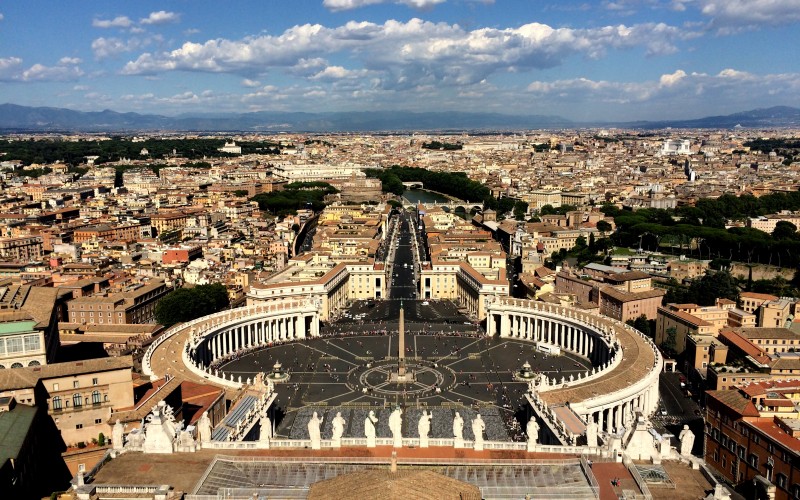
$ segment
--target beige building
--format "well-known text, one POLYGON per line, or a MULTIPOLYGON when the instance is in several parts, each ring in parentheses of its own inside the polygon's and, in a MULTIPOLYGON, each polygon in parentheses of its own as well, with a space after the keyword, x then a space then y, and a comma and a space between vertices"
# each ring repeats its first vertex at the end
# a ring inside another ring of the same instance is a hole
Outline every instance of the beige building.
POLYGON ((112 409, 133 406, 132 360, 130 356, 91 359, 13 370, 0 370, 0 396, 13 395, 22 403, 47 407, 48 413, 53 419, 67 444, 71 445, 96 439, 101 432, 108 437, 112 436, 109 421, 112 409))
POLYGON ((154 279, 146 284, 136 285, 127 291, 119 293, 105 293, 98 295, 87 296, 74 299, 67 304, 69 322, 81 324, 132 324, 151 323, 155 321, 154 313, 156 305, 161 298, 172 290, 162 279, 154 279))
POLYGON ((600 289, 599 299, 599 309, 602 314, 624 322, 635 319, 643 315, 650 319, 656 319, 663 297, 667 292, 662 289, 650 289, 632 292, 620 290, 612 286, 607 286, 600 289))
POLYGON ((0 258, 10 260, 25 262, 37 261, 41 259, 43 254, 43 241, 41 237, 37 236, 27 236, 29 237, 0 238, 0 258))

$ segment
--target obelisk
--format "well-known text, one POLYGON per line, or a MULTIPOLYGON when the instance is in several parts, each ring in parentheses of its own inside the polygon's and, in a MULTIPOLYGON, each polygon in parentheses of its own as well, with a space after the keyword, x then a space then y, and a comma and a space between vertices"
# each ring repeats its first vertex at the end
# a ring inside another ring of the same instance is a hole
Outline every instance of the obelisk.
POLYGON ((405 349, 404 326, 404 315, 403 302, 401 298, 401 302, 399 316, 399 342, 398 371, 398 381, 404 381, 406 373, 405 360, 405 349))

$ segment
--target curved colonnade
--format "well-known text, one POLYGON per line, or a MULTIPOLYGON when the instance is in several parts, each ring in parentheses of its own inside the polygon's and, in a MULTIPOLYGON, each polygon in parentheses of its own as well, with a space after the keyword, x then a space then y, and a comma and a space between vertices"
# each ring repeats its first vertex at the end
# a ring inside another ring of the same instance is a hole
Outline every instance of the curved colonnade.
MULTIPOLYGON (((617 321, 568 307, 519 299, 501 298, 490 305, 487 318, 487 334, 524 340, 539 344, 555 346, 590 361, 595 368, 585 376, 556 379, 540 379, 531 395, 537 402, 549 407, 566 405, 586 423, 594 421, 602 432, 615 432, 639 411, 648 416, 654 412, 658 403, 658 378, 664 363, 653 342, 635 329, 617 321)), ((186 368, 207 381, 231 388, 238 388, 251 381, 226 377, 212 366, 240 353, 280 343, 319 336, 319 310, 313 300, 286 300, 220 312, 171 328, 149 347, 143 361, 143 371, 155 379, 164 375, 153 373, 151 360, 164 340, 178 333, 188 334, 181 357, 186 368)))
POLYGON ((558 346, 563 350, 591 361, 595 368, 588 376, 576 379, 545 380, 534 388, 533 398, 549 407, 566 405, 586 423, 595 422, 600 430, 609 433, 616 432, 639 412, 649 417, 658 406, 658 381, 664 362, 654 343, 639 331, 621 322, 573 308, 521 299, 502 298, 491 304, 487 318, 487 334, 558 346))

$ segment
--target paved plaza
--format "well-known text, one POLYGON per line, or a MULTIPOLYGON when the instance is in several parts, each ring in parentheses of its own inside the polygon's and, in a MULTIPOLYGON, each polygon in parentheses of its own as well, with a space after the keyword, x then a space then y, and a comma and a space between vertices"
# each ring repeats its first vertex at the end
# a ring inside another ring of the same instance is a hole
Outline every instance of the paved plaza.
POLYGON ((323 419, 323 437, 329 435, 332 418, 340 411, 347 422, 345 437, 363 437, 363 420, 370 409, 379 417, 378 437, 390 436, 384 417, 396 406, 407 409, 403 427, 414 431, 405 435, 414 435, 417 421, 412 418, 424 408, 435 410, 430 437, 449 437, 454 412, 459 411, 465 420, 478 412, 487 420, 487 439, 522 439, 519 425, 529 417, 524 398, 528 383, 515 380, 513 375, 527 360, 535 371, 554 377, 577 375, 592 369, 587 360, 572 356, 552 356, 535 351, 532 343, 515 339, 481 337, 477 335, 405 334, 407 367, 414 372, 413 379, 405 383, 391 382, 391 373, 396 370, 398 353, 398 334, 380 332, 370 335, 333 336, 278 345, 243 355, 223 365, 222 371, 244 379, 254 377, 257 372, 269 372, 277 361, 290 373, 289 382, 276 385, 278 396, 271 415, 275 423, 276 437, 307 438, 306 422, 315 410, 323 419))

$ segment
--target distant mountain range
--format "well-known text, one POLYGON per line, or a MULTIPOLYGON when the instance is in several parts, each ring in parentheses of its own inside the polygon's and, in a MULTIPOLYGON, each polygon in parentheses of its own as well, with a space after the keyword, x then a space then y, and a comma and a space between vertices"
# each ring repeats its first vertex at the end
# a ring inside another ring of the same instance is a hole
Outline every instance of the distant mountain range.
POLYGON ((306 113, 302 112, 260 112, 236 114, 187 114, 174 117, 133 113, 119 113, 114 111, 86 112, 50 107, 29 107, 3 103, 0 107, 0 130, 40 132, 56 131, 100 132, 172 131, 223 132, 340 132, 423 131, 490 131, 593 127, 613 127, 646 129, 677 128, 731 128, 738 126, 749 128, 800 127, 800 109, 782 106, 697 119, 650 122, 589 123, 585 122, 574 122, 559 116, 537 115, 508 115, 493 113, 437 112, 418 113, 399 111, 306 113))

